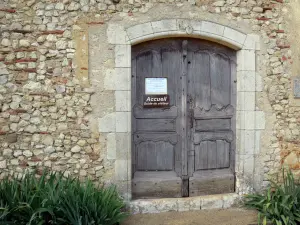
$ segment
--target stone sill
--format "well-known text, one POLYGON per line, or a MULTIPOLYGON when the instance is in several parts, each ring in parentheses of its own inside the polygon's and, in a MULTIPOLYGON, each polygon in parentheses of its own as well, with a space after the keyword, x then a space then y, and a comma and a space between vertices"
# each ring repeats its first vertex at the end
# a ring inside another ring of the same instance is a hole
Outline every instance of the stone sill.
POLYGON ((152 199, 141 199, 130 201, 129 205, 131 213, 135 214, 156 213, 175 211, 179 212, 186 211, 193 211, 205 209, 219 209, 232 207, 237 201, 241 199, 241 196, 235 193, 228 194, 212 195, 182 198, 174 198, 152 199))

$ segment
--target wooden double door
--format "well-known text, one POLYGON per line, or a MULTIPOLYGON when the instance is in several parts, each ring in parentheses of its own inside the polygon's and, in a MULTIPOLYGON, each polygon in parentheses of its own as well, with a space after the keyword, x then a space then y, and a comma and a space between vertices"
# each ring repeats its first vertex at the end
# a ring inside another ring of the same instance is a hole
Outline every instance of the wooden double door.
POLYGON ((235 128, 236 82, 235 78, 236 70, 236 51, 214 43, 198 39, 178 38, 157 40, 137 45, 132 47, 132 152, 132 188, 133 198, 183 197, 234 192, 235 184, 234 164, 235 158, 235 128), (145 92, 145 78, 167 78, 167 93, 170 99, 170 106, 163 108, 144 108, 143 104, 145 92))

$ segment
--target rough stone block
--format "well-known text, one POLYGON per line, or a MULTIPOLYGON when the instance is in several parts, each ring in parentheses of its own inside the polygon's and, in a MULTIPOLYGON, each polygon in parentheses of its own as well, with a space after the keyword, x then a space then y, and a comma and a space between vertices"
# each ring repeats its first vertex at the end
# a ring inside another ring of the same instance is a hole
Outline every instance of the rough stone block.
POLYGON ((236 115, 236 128, 239 129, 245 129, 245 111, 241 111, 237 110, 236 115))
POLYGON ((196 211, 201 209, 201 197, 194 197, 190 198, 190 209, 188 210, 192 211, 196 211))
POLYGON ((130 110, 131 108, 130 102, 131 98, 131 92, 129 91, 117 91, 115 92, 116 104, 116 111, 125 112, 132 111, 130 110))
POLYGON ((163 212, 178 211, 177 199, 173 198, 173 199, 171 198, 169 199, 160 199, 154 200, 156 207, 156 208, 159 212, 163 212))
POLYGON ((254 168, 254 155, 245 155, 242 157, 244 161, 243 160, 244 168, 244 173, 245 181, 247 181, 248 185, 253 185, 254 168))
POLYGON ((127 34, 124 27, 123 26, 119 24, 115 24, 109 23, 108 26, 107 30, 107 34, 108 42, 111 44, 126 44, 127 42, 127 34))
POLYGON ((265 113, 262 111, 257 111, 255 112, 255 116, 256 124, 255 129, 261 130, 265 129, 265 113))
POLYGON ((116 159, 116 134, 114 133, 109 133, 107 136, 107 159, 116 159))
POLYGON ((255 130, 241 130, 240 133, 241 133, 240 144, 240 154, 254 154, 255 148, 255 130))
POLYGON ((248 34, 245 41, 243 48, 243 49, 248 50, 260 50, 260 39, 259 35, 253 34, 248 34))
POLYGON ((140 212, 143 213, 159 213, 159 209, 158 211, 157 206, 154 201, 148 200, 149 201, 145 200, 143 201, 141 201, 139 205, 140 205, 140 212))
POLYGON ((224 32, 224 28, 225 28, 224 26, 216 23, 206 21, 202 21, 201 31, 209 33, 218 35, 219 36, 223 36, 224 32))
POLYGON ((225 1, 221 0, 219 1, 215 1, 213 4, 213 6, 219 7, 223 7, 225 5, 225 1))
POLYGON ((255 109, 255 92, 238 92, 237 95, 237 110, 246 111, 254 111, 255 109))
POLYGON ((222 195, 215 195, 211 196, 205 196, 201 197, 201 209, 219 209, 223 207, 223 200, 222 195))
POLYGON ((116 90, 131 90, 131 68, 115 68, 115 86, 116 90))
POLYGON ((178 211, 180 212, 189 211, 190 209, 190 198, 178 198, 177 202, 178 206, 178 211))
MULTIPOLYGON (((77 78, 79 82, 82 87, 88 87, 90 86, 89 79, 89 67, 88 69, 89 63, 89 45, 88 41, 89 37, 88 31, 89 30, 85 29, 80 31, 74 30, 73 32, 74 38, 76 41, 77 51, 75 51, 75 57, 76 65, 78 69, 75 70, 75 74, 76 80, 77 78)), ((58 42, 57 44, 60 48, 64 48, 65 42, 58 42)), ((70 56, 73 53, 69 53, 70 56)))
POLYGON ((246 37, 246 35, 241 32, 238 31, 228 27, 225 27, 223 36, 226 38, 231 39, 229 40, 234 40, 236 42, 240 44, 244 44, 246 37))
POLYGON ((153 32, 156 33, 165 32, 170 31, 177 30, 177 21, 174 19, 171 19, 167 20, 163 20, 157 21, 150 23, 152 24, 153 32))
MULTIPOLYGON (((243 165, 244 161, 243 162, 242 154, 241 156, 238 152, 235 157, 235 171, 237 171, 239 173, 243 173, 244 167, 244 163, 243 165)), ((238 184, 238 180, 236 180, 236 188, 238 184)))
POLYGON ((140 212, 139 204, 140 200, 133 200, 135 201, 130 201, 129 204, 130 213, 133 214, 139 214, 140 212))
POLYGON ((236 153, 239 153, 241 149, 241 134, 242 136, 241 131, 243 130, 239 129, 236 129, 236 153))
POLYGON ((146 41, 150 41, 156 39, 157 37, 160 38, 163 36, 169 36, 170 33, 172 33, 172 31, 168 32, 164 32, 154 33, 140 37, 139 37, 135 39, 130 40, 130 44, 133 45, 135 45, 146 41))
POLYGON ((220 36, 219 36, 215 39, 218 40, 219 40, 219 37, 221 41, 217 41, 221 44, 227 46, 236 50, 238 50, 242 49, 243 45, 238 42, 235 41, 226 37, 220 36))
POLYGON ((253 50, 241 50, 237 52, 237 71, 255 71, 256 69, 256 64, 255 51, 253 50))
POLYGON ((131 197, 130 198, 131 194, 131 191, 129 187, 131 186, 131 182, 129 181, 123 181, 119 180, 119 181, 113 183, 116 185, 116 186, 118 193, 121 195, 125 202, 130 203, 131 197))
POLYGON ((294 77, 293 80, 293 93, 295 98, 300 98, 300 77, 294 77))
POLYGON ((131 45, 116 45, 115 48, 115 67, 131 67, 131 45))
POLYGON ((5 139, 8 143, 13 143, 17 142, 17 134, 13 133, 14 134, 8 134, 5 139))
POLYGON ((152 34, 153 34, 153 31, 152 26, 150 22, 146 23, 140 24, 134 26, 127 29, 127 34, 130 40, 147 35, 152 34))
POLYGON ((263 90, 262 78, 260 74, 261 73, 256 72, 255 86, 257 87, 255 87, 257 92, 262 92, 263 90))
POLYGON ((255 104, 256 96, 255 92, 244 92, 245 96, 244 101, 244 110, 247 111, 254 111, 255 109, 255 104))
POLYGON ((261 132, 260 130, 256 130, 255 133, 255 154, 259 154, 260 152, 260 144, 261 136, 261 132))
POLYGON ((130 116, 131 118, 131 113, 129 112, 116 112, 116 132, 130 132, 131 125, 131 121, 130 116))
POLYGON ((6 169, 7 165, 7 161, 5 160, 1 161, 0 162, 0 169, 6 169))
POLYGON ((52 136, 50 135, 43 135, 41 141, 41 143, 47 146, 52 146, 54 141, 52 136))
POLYGON ((138 200, 130 201, 130 208, 131 213, 135 214, 140 213, 157 213, 173 211, 183 211, 196 210, 200 210, 200 206, 201 198, 203 197, 193 197, 189 198, 177 198, 155 199, 142 199, 138 200))
POLYGON ((116 130, 116 113, 110 113, 99 119, 99 132, 115 132, 116 130))
POLYGON ((191 34, 195 31, 201 31, 202 23, 202 21, 198 21, 183 19, 179 19, 177 20, 178 28, 178 29, 185 32, 186 33, 191 34))
POLYGON ((248 91, 252 92, 256 91, 256 72, 254 71, 238 71, 237 74, 237 91, 243 91, 248 92, 248 91))
POLYGON ((129 159, 131 156, 131 134, 129 133, 116 133, 116 153, 117 159, 129 159))
POLYGON ((128 173, 128 166, 130 165, 128 160, 116 160, 115 163, 115 179, 118 181, 127 181, 129 180, 128 173))
POLYGON ((251 129, 251 130, 255 129, 255 112, 253 111, 245 111, 245 127, 241 129, 251 129))
POLYGON ((132 176, 132 166, 131 166, 132 164, 131 155, 126 159, 127 161, 127 165, 128 163, 127 170, 127 177, 129 182, 130 180, 130 185, 127 187, 130 189, 130 193, 132 196, 132 178, 131 180, 132 176))
POLYGON ((115 77, 116 79, 115 69, 108 69, 105 71, 104 84, 104 89, 107 90, 116 90, 116 82, 115 77))
MULTIPOLYGON (((0 85, 2 85, 6 83, 7 83, 8 79, 8 75, 1 75, 0 73, 0 85)), ((1 74, 1 70, 0 68, 0 72, 1 74)))
POLYGON ((223 195, 223 208, 229 208, 233 206, 235 202, 237 202, 239 199, 239 195, 235 193, 233 194, 231 194, 223 195))
POLYGON ((248 34, 247 36, 244 44, 243 47, 244 50, 255 50, 256 48, 256 43, 255 39, 254 39, 248 34))

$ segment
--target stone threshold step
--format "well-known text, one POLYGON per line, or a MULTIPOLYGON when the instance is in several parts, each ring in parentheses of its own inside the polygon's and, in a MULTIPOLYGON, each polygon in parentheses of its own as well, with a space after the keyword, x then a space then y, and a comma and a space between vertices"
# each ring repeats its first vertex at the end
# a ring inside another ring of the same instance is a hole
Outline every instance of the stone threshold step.
POLYGON ((202 196, 183 198, 173 198, 151 199, 141 199, 133 200, 129 202, 129 206, 131 213, 136 214, 153 213, 157 213, 173 211, 181 212, 186 211, 193 211, 205 209, 218 209, 229 208, 231 207, 240 200, 242 196, 235 193, 227 194, 212 195, 202 196))

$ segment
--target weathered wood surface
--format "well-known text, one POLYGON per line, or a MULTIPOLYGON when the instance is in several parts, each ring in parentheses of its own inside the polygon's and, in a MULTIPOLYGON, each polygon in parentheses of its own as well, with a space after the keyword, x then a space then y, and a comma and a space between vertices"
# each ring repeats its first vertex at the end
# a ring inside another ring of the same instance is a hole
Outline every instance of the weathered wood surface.
POLYGON ((146 142, 142 142, 137 148, 137 170, 142 171, 172 171, 174 168, 174 146, 171 144, 165 141, 153 142, 154 141, 150 141, 146 142))
POLYGON ((235 132, 236 78, 236 53, 230 49, 207 41, 185 38, 174 38, 157 40, 133 46, 132 53, 132 103, 133 107, 132 122, 133 137, 132 162, 132 168, 134 181, 141 173, 149 173, 143 181, 139 178, 133 191, 138 196, 158 196, 154 192, 142 185, 146 183, 155 189, 159 188, 160 196, 167 197, 168 190, 171 188, 170 196, 202 195, 210 189, 215 193, 230 192, 234 190, 234 172, 235 132), (168 93, 170 97, 170 107, 166 109, 146 109, 142 107, 145 90, 145 78, 164 77, 168 79, 168 93), (179 190, 176 182, 169 182, 167 187, 161 182, 153 186, 153 179, 157 181, 156 177, 161 174, 165 177, 172 175, 181 180, 179 190), (216 178, 225 168, 227 172, 220 179, 210 180, 202 177, 200 181, 198 174, 208 174, 213 172, 216 178), (174 190, 180 191, 174 195, 174 190))
POLYGON ((177 173, 169 171, 171 172, 135 172, 134 177, 132 184, 132 190, 134 198, 152 198, 177 197, 181 197, 182 179, 175 174, 177 173))
POLYGON ((221 130, 230 130, 231 128, 231 123, 230 119, 208 119, 206 120, 196 120, 196 131, 200 131, 221 130))
POLYGON ((234 192, 234 176, 230 170, 228 169, 223 169, 221 170, 210 170, 198 172, 194 173, 194 176, 189 178, 189 185, 190 189, 189 196, 193 196, 208 195, 216 194, 229 193, 234 192))
POLYGON ((180 197, 182 184, 180 176, 182 172, 182 143, 183 139, 180 132, 181 127, 181 115, 178 111, 182 109, 180 98, 181 98, 179 75, 182 68, 181 40, 158 40, 158 41, 146 43, 142 45, 134 46, 132 50, 133 72, 132 92, 133 96, 133 146, 133 170, 134 174, 133 179, 133 195, 137 197, 180 197), (166 109, 146 109, 142 107, 143 103, 143 96, 145 93, 145 78, 154 77, 160 78, 164 77, 168 79, 168 94, 170 97, 170 107, 166 109), (140 179, 146 173, 146 178, 140 179), (158 179, 161 175, 162 179, 158 179))

